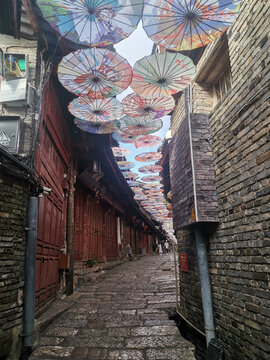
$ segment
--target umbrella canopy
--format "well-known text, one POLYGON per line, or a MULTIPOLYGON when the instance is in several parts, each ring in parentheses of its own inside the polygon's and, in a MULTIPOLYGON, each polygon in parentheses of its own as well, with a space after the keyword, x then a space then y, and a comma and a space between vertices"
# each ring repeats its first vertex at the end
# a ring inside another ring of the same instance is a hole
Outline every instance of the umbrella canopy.
POLYGON ((145 2, 143 17, 143 27, 149 37, 160 46, 176 51, 189 50, 201 47, 211 42, 221 35, 232 23, 236 15, 239 8, 240 0, 161 0, 153 0, 145 2))
POLYGON ((131 180, 127 180, 128 185, 131 187, 141 186, 139 185, 141 184, 137 181, 131 180))
POLYGON ((141 17, 143 6, 143 1, 135 0, 48 0, 35 0, 40 9, 45 20, 49 22, 52 28, 65 37, 74 42, 90 46, 105 46, 111 44, 116 43, 129 36, 136 27, 141 17))
POLYGON ((135 160, 142 162, 149 162, 159 160, 161 157, 162 159, 162 154, 157 152, 145 152, 147 153, 142 153, 137 155, 135 158, 135 160))
POLYGON ((135 142, 135 146, 136 148, 147 147, 151 147, 157 145, 158 145, 161 143, 161 139, 159 136, 149 135, 143 135, 145 136, 140 136, 136 138, 135 142))
POLYGON ((120 126, 119 124, 119 128, 122 132, 135 136, 144 135, 156 132, 157 131, 162 128, 163 124, 162 120, 160 119, 156 119, 148 120, 148 121, 143 117, 138 117, 134 118, 126 116, 124 116, 119 120, 120 126))
POLYGON ((125 170, 129 170, 134 167, 135 167, 135 163, 128 161, 118 161, 117 164, 119 166, 120 170, 124 171, 125 170))
POLYGON ((143 195, 136 195, 135 194, 134 199, 139 201, 143 201, 147 200, 147 197, 143 195))
POLYGON ((164 53, 157 53, 143 58, 137 61, 134 66, 134 74, 131 86, 133 90, 141 96, 145 98, 169 96, 183 90, 186 86, 190 84, 195 75, 195 67, 191 59, 179 53, 172 53, 166 52, 164 53))
POLYGON ((142 167, 141 167, 137 170, 140 172, 146 174, 153 174, 155 173, 160 172, 164 169, 160 166, 158 165, 147 165, 142 167))
POLYGON ((151 190, 146 190, 146 193, 149 195, 158 195, 156 194, 160 195, 163 195, 164 190, 162 189, 149 189, 151 190))
POLYGON ((81 49, 66 55, 58 65, 58 77, 63 86, 76 95, 86 95, 92 98, 112 97, 124 91, 129 85, 132 79, 132 69, 128 62, 122 57, 116 53, 107 49, 95 48, 90 48, 88 49, 81 49))
POLYGON ((158 175, 151 175, 149 176, 145 176, 141 178, 141 181, 146 182, 153 182, 157 181, 158 182, 162 180, 162 177, 158 175))
POLYGON ((118 121, 105 122, 99 123, 92 123, 79 119, 74 119, 74 123, 77 127, 86 132, 94 134, 106 134, 114 132, 117 127, 118 123, 118 121))
POLYGON ((123 108, 126 115, 133 117, 144 116, 148 119, 159 118, 164 116, 173 110, 175 103, 173 98, 171 97, 153 98, 149 99, 143 98, 136 94, 137 93, 133 93, 126 96, 122 101, 123 108))
POLYGON ((131 150, 125 148, 119 147, 113 147, 111 148, 114 156, 117 157, 123 157, 130 154, 131 152, 131 150))
MULTIPOLYGON (((72 101, 68 106, 70 113, 81 120, 88 122, 95 122, 99 123, 112 121, 117 119, 121 116, 122 112, 122 108, 121 103, 117 100, 113 98, 109 99, 91 99, 85 96, 80 96, 72 101)), ((117 128, 114 129, 117 131, 117 128)))
MULTIPOLYGON (((126 143, 135 143, 137 137, 129 134, 117 131, 111 136, 116 140, 116 141, 126 143)), ((118 124, 119 125, 120 125, 119 121, 118 124)))
POLYGON ((123 173, 124 178, 132 180, 134 180, 138 178, 138 174, 134 172, 127 172, 123 173))
POLYGON ((150 183, 148 184, 143 184, 143 188, 146 189, 159 189, 163 187, 163 186, 162 184, 154 183, 150 183))

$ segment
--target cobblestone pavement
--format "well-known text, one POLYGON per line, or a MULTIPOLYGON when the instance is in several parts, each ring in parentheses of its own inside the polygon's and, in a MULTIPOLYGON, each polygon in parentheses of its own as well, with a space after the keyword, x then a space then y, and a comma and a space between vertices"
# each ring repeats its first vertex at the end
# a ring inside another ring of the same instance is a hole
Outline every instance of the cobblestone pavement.
POLYGON ((194 345, 182 338, 174 322, 169 320, 168 311, 174 311, 175 305, 175 284, 173 254, 164 254, 157 256, 146 256, 138 261, 130 261, 109 271, 102 282, 77 288, 75 294, 77 298, 73 305, 68 309, 46 329, 40 340, 40 344, 30 358, 31 360, 44 359, 50 360, 55 359, 119 360, 191 360, 195 359, 194 354, 194 345))

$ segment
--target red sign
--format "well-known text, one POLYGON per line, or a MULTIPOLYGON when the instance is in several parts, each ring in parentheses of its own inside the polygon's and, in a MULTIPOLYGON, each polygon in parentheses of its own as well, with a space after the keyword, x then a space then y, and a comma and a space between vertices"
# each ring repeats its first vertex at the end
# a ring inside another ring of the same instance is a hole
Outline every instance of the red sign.
POLYGON ((183 253, 180 253, 179 258, 180 256, 180 270, 185 271, 183 272, 188 272, 188 261, 187 254, 183 253))

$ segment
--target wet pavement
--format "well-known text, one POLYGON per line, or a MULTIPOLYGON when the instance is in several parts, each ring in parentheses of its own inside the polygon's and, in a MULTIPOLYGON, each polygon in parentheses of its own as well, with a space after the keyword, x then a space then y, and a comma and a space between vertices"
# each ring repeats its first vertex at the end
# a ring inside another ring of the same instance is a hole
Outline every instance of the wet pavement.
POLYGON ((169 315, 175 311, 175 283, 173 254, 165 254, 156 256, 146 256, 137 261, 129 261, 107 272, 105 278, 99 283, 79 287, 75 291, 73 304, 65 311, 45 330, 40 339, 40 344, 29 359, 33 360, 42 359, 51 359, 124 360, 194 360, 194 345, 182 338, 173 320, 169 320, 169 315))

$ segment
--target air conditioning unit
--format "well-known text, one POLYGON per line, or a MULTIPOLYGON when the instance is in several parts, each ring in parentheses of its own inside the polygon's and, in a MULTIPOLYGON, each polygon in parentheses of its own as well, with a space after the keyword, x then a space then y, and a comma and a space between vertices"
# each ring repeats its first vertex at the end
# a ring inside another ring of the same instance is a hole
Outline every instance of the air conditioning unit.
POLYGON ((20 144, 20 136, 23 130, 24 123, 23 123, 22 119, 18 116, 0 116, 0 145, 1 145, 5 148, 11 153, 15 153, 15 154, 19 152, 20 144))
POLYGON ((35 88, 27 82, 27 78, 17 78, 19 79, 7 80, 3 80, 0 84, 0 103, 4 104, 8 107, 12 107, 31 106, 33 102, 35 92, 35 88))

